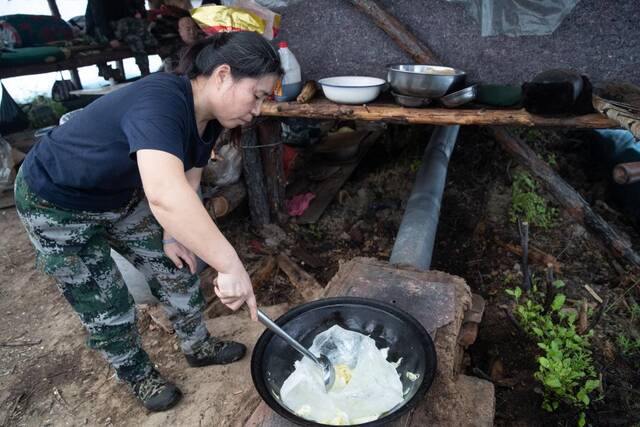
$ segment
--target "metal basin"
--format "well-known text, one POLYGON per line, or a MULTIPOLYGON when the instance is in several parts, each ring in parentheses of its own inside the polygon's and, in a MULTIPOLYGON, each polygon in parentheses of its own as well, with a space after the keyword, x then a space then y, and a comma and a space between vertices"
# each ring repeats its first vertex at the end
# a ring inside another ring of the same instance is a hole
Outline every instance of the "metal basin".
POLYGON ((443 105, 448 108, 454 108, 465 104, 471 102, 476 99, 477 93, 477 86, 475 84, 460 90, 456 91, 445 96, 440 99, 443 105))
POLYGON ((449 90, 463 85, 466 77, 466 73, 460 70, 448 67, 425 65, 393 65, 388 67, 387 72, 387 80, 395 92, 405 95, 433 98, 439 98, 446 94, 449 90))

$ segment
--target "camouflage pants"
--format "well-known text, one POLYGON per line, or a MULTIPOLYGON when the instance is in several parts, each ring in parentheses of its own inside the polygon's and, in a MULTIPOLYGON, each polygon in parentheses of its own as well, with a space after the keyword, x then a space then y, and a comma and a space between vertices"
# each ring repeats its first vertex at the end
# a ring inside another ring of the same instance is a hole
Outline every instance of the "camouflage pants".
POLYGON ((87 212, 60 208, 32 193, 20 171, 15 182, 15 197, 17 210, 37 253, 37 265, 46 273, 54 277, 61 292, 74 309, 89 333, 88 343, 90 347, 101 351, 116 370, 119 378, 130 382, 146 375, 152 368, 148 356, 141 346, 141 340, 137 330, 134 304, 121 275, 110 255, 110 248, 115 249, 145 275, 152 293, 161 301, 181 341, 183 353, 191 354, 210 336, 203 322, 202 310, 204 305, 198 277, 189 273, 187 269, 179 269, 163 254, 162 229, 151 213, 146 199, 140 194, 124 208, 107 212, 87 212))
POLYGON ((142 73, 148 72, 149 66, 148 55, 147 50, 158 47, 158 42, 148 30, 146 24, 146 20, 131 17, 129 18, 123 18, 111 24, 114 30, 114 33, 118 40, 123 41, 131 50, 135 54, 134 58, 142 73))

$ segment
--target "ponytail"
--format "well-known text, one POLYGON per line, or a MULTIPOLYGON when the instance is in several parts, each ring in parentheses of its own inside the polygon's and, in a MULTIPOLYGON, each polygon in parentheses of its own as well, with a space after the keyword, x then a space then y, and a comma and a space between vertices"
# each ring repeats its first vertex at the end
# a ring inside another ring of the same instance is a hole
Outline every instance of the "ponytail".
POLYGON ((229 65, 233 78, 258 77, 269 74, 282 74, 279 56, 271 44, 258 33, 246 31, 247 32, 221 32, 200 40, 185 50, 182 55, 178 66, 175 71, 176 74, 185 75, 190 79, 194 79, 199 76, 209 76, 219 66, 225 64, 229 65))

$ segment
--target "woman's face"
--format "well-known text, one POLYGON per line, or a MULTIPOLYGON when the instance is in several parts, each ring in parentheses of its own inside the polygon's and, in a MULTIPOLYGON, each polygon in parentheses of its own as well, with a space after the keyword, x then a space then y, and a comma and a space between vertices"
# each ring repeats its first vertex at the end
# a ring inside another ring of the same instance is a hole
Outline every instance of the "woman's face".
POLYGON ((234 79, 228 72, 221 76, 214 73, 210 79, 214 79, 215 94, 211 94, 212 105, 212 109, 216 118, 223 127, 230 129, 249 124, 254 118, 260 114, 261 106, 265 98, 272 94, 278 77, 274 74, 265 75, 259 78, 244 78, 234 79))

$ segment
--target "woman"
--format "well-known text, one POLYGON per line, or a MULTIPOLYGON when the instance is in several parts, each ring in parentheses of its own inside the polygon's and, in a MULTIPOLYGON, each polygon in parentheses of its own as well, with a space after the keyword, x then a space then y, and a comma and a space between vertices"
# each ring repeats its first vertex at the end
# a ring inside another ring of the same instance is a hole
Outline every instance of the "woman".
POLYGON ((134 303, 110 255, 112 247, 145 274, 154 295, 163 303, 181 341, 181 347, 191 367, 230 363, 244 357, 246 346, 230 341, 221 341, 209 335, 202 318, 203 299, 195 269, 195 254, 218 271, 215 292, 223 303, 236 310, 246 303, 255 321, 256 303, 249 277, 237 254, 208 215, 197 194, 203 167, 210 157, 213 144, 223 127, 229 129, 248 124, 259 112, 264 98, 270 94, 281 71, 277 51, 256 32, 223 33, 198 42, 186 52, 177 74, 154 74, 97 100, 64 124, 50 132, 31 150, 19 172, 15 186, 16 206, 37 253, 37 263, 52 276, 88 331, 90 347, 100 350, 146 408, 152 411, 165 410, 177 403, 181 396, 180 390, 156 371, 141 345, 136 327, 134 303))

